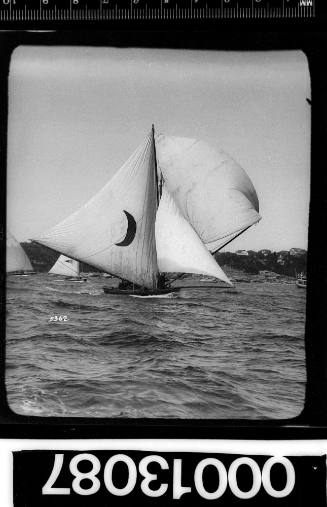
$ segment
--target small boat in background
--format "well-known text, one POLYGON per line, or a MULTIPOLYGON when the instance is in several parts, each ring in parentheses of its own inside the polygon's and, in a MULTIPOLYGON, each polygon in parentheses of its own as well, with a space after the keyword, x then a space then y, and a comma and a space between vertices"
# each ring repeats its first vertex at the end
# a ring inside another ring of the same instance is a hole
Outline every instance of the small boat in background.
POLYGON ((7 229, 6 242, 6 270, 7 274, 15 275, 20 276, 28 276, 34 274, 36 274, 27 255, 20 244, 7 229))
POLYGON ((77 261, 63 255, 60 255, 56 262, 49 272, 49 274, 64 276, 58 281, 62 281, 83 282, 88 279, 80 277, 80 265, 79 261, 77 261))
POLYGON ((307 276, 302 273, 301 273, 297 275, 296 283, 297 287, 302 288, 306 288, 307 286, 307 276))

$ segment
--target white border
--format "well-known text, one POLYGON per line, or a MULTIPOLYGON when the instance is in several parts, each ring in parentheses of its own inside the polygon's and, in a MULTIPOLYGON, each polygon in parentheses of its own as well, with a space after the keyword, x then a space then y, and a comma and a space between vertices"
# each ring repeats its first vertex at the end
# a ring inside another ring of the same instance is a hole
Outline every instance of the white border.
POLYGON ((14 451, 29 450, 75 450, 79 451, 92 450, 125 450, 137 450, 161 452, 192 452, 215 453, 225 453, 245 455, 262 455, 279 456, 320 455, 327 454, 327 440, 276 440, 272 441, 266 440, 237 440, 233 439, 219 440, 192 440, 144 439, 140 440, 132 439, 109 440, 103 439, 96 440, 92 439, 75 440, 0 440, 0 475, 1 479, 0 502, 0 507, 13 507, 13 458, 12 454, 14 451))

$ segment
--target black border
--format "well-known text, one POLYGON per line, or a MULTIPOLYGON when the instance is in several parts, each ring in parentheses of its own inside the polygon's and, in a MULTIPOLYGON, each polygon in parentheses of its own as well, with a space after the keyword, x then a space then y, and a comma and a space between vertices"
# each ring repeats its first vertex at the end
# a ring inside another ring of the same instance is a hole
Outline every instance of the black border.
POLYGON ((301 24, 296 24, 296 30, 289 32, 286 24, 281 23, 286 30, 275 32, 255 32, 231 30, 229 23, 220 29, 210 27, 205 30, 196 29, 118 30, 112 25, 107 31, 0 32, 0 115, 2 127, 0 131, 0 163, 2 180, 0 201, 2 221, 0 225, 0 243, 2 263, 1 279, 0 378, 0 437, 9 438, 204 438, 280 439, 327 438, 327 355, 325 313, 327 309, 326 273, 327 247, 326 235, 327 227, 327 173, 325 151, 327 139, 327 48, 327 33, 312 30, 300 31, 301 24), (68 45, 165 48, 224 50, 278 50, 302 49, 308 58, 312 89, 311 195, 309 231, 307 313, 305 342, 307 366, 307 382, 305 408, 297 418, 285 420, 239 420, 119 419, 21 416, 12 412, 7 403, 5 385, 5 284, 6 164, 7 152, 8 74, 11 55, 14 49, 21 44, 28 45, 68 45))

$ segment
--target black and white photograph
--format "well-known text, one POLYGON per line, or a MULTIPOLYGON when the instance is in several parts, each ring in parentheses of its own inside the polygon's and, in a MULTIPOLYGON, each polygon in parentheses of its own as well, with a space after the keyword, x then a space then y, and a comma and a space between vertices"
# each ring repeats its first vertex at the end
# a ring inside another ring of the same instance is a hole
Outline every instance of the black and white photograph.
POLYGON ((203 420, 283 420, 298 417, 304 407, 306 383, 305 335, 310 174, 311 98, 309 64, 303 51, 236 51, 72 46, 20 45, 12 53, 8 80, 6 355, 5 381, 8 405, 15 414, 44 417, 203 420))

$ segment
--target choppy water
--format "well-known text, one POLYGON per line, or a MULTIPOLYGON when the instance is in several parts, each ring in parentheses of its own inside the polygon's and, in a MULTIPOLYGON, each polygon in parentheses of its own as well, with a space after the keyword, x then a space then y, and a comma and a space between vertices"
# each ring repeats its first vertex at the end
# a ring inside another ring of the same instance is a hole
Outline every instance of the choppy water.
POLYGON ((282 418, 297 416, 303 407, 306 376, 304 350, 305 290, 296 288, 295 284, 271 283, 238 283, 235 290, 214 288, 182 290, 178 299, 141 299, 103 294, 102 288, 109 281, 102 278, 91 278, 85 283, 57 282, 46 274, 27 277, 8 277, 7 296, 6 383, 10 407, 17 413, 28 415, 53 416, 180 418, 282 418), (51 316, 67 316, 68 322, 50 322, 51 316))

